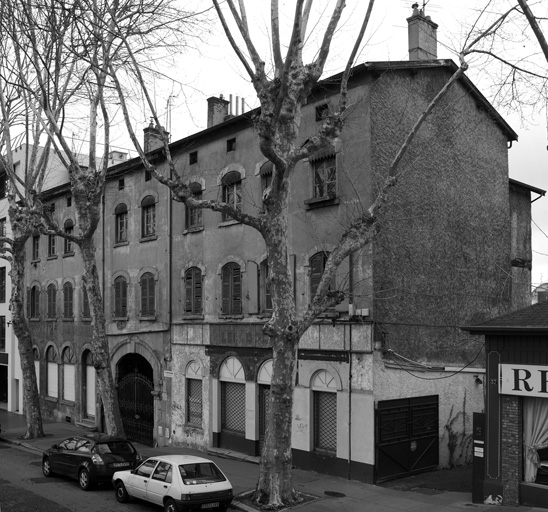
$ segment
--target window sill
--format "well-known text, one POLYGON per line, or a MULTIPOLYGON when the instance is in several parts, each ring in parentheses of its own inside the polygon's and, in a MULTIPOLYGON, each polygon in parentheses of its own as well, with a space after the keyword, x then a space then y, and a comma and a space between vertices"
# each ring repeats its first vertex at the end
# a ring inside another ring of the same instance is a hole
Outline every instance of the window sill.
POLYGON ((218 227, 221 228, 231 226, 233 225, 240 224, 240 222, 236 220, 231 219, 231 220, 224 221, 219 224, 218 227))
POLYGON ((183 235, 191 234, 196 233, 202 232, 204 229, 204 227, 202 226, 194 226, 196 227, 191 227, 183 231, 183 235))
POLYGON ((228 314, 223 314, 219 315, 220 320, 221 319, 235 319, 240 320, 244 318, 244 315, 242 314, 232 314, 234 315, 228 314))
POLYGON ((140 316, 139 319, 141 321, 145 321, 152 322, 156 321, 156 315, 151 315, 153 316, 140 316))
POLYGON ((327 197, 315 198, 309 199, 304 201, 305 205, 306 205, 306 209, 312 209, 324 207, 329 206, 338 205, 341 201, 335 196, 325 196, 327 197))
POLYGON ((152 241, 157 240, 157 235, 151 235, 143 237, 139 240, 142 243, 144 243, 152 241))
POLYGON ((46 322, 57 322, 57 317, 47 317, 46 320, 46 322))
POLYGON ((62 398, 60 401, 61 404, 66 405, 73 406, 77 403, 75 401, 69 400, 62 398))
POLYGON ((70 251, 72 252, 68 252, 63 254, 63 258, 72 257, 73 257, 75 253, 73 252, 75 251, 70 251))
POLYGON ((91 317, 87 317, 83 316, 81 317, 81 321, 86 322, 91 322, 91 317))
POLYGON ((114 244, 113 247, 120 247, 129 245, 129 242, 127 241, 119 241, 114 244))
POLYGON ((113 322, 127 322, 129 319, 129 317, 127 316, 113 316, 112 319, 113 322))
POLYGON ((49 255, 47 258, 48 261, 57 259, 58 257, 58 255, 49 255))
POLYGON ((31 264, 35 265, 39 263, 41 261, 39 257, 38 259, 35 259, 31 260, 31 264))
POLYGON ((45 398, 44 398, 46 401, 53 402, 57 403, 58 402, 58 398, 56 397, 49 396, 45 396, 45 398))
POLYGON ((64 322, 74 322, 74 317, 63 317, 62 320, 64 322))
POLYGON ((191 429, 195 431, 199 431, 201 432, 203 431, 203 427, 200 425, 189 423, 185 423, 185 429, 191 429))
POLYGON ((202 320, 204 319, 204 315, 202 314, 183 314, 182 318, 184 319, 182 320, 202 320))
POLYGON ((32 322, 39 322, 41 320, 40 317, 31 317, 29 320, 32 322))
POLYGON ((271 318, 272 316, 272 311, 265 311, 267 312, 262 312, 258 314, 257 313, 257 318, 262 319, 271 318))

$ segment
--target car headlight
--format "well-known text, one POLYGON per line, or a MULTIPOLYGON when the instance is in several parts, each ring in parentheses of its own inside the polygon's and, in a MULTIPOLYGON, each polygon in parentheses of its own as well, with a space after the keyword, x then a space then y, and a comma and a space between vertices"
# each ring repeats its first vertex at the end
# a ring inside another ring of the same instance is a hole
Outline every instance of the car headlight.
POLYGON ((181 501, 190 501, 191 499, 191 495, 189 494, 182 494, 181 497, 181 501))

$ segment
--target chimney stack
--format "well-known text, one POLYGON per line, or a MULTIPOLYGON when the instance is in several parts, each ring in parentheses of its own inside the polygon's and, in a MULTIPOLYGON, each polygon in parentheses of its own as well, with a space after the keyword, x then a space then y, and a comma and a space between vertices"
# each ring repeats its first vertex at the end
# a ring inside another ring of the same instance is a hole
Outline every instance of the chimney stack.
POLYGON ((430 20, 430 16, 425 16, 423 10, 418 8, 420 6, 416 3, 412 5, 413 13, 411 17, 407 18, 408 26, 409 61, 424 60, 432 60, 437 59, 437 31, 438 25, 430 20))
POLYGON ((221 94, 219 98, 215 97, 211 97, 207 99, 208 104, 207 127, 209 128, 225 121, 225 119, 228 115, 229 101, 225 100, 221 94))
POLYGON ((163 146, 162 134, 167 137, 168 144, 169 142, 169 133, 163 127, 159 126, 154 126, 152 119, 151 120, 149 126, 144 129, 144 152, 146 153, 153 150, 163 146))

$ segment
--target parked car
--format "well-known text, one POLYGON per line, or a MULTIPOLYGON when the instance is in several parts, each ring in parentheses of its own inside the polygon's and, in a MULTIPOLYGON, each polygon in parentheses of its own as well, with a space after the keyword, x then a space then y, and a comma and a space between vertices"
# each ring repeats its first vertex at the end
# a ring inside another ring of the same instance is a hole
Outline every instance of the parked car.
POLYGON ((77 479, 81 488, 85 491, 89 490, 95 483, 111 481, 115 472, 121 469, 133 469, 142 461, 142 457, 130 442, 120 437, 116 437, 103 434, 90 434, 82 437, 70 437, 57 444, 53 445, 43 453, 42 464, 43 473, 47 478, 56 474, 65 475, 77 479))
POLYGON ((215 509, 225 512, 232 501, 233 496, 232 485, 216 464, 209 460, 201 457, 182 455, 166 455, 152 457, 143 462, 140 466, 133 470, 117 471, 112 478, 117 501, 122 503, 127 502, 130 497, 139 498, 163 506, 165 512, 189 512, 207 509, 215 509))

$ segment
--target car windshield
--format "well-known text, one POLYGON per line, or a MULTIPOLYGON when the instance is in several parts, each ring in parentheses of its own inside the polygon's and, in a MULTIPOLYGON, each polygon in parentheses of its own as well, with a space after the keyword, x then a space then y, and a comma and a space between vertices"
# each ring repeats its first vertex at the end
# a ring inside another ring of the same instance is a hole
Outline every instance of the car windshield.
POLYGON ((189 485, 199 484, 211 482, 218 482, 226 480, 225 478, 215 464, 210 462, 211 463, 196 463, 179 465, 179 471, 183 480, 184 484, 189 485))
POLYGON ((133 454, 134 450, 131 444, 123 441, 115 441, 111 442, 96 443, 95 447, 95 451, 101 454, 113 454, 118 455, 133 454))

